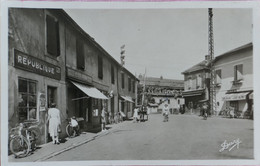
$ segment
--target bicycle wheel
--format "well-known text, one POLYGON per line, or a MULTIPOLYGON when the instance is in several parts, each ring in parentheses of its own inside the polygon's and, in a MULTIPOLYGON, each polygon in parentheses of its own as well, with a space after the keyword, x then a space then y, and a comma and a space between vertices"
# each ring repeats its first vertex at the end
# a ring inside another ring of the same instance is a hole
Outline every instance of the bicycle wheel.
POLYGON ((11 152, 16 156, 14 157, 20 157, 18 158, 25 157, 28 155, 30 148, 29 144, 27 140, 24 136, 15 136, 15 137, 11 139, 10 144, 10 148, 11 152))
POLYGON ((66 127, 66 132, 69 138, 70 137, 75 137, 76 133, 73 128, 69 123, 66 127))

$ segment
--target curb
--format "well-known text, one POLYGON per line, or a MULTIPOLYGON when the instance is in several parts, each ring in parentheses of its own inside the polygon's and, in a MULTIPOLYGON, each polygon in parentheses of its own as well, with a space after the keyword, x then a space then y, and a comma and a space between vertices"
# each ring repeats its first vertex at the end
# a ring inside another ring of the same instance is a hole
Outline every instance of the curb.
POLYGON ((87 139, 81 142, 71 145, 70 146, 65 148, 61 150, 50 154, 46 156, 41 158, 34 161, 33 162, 45 161, 46 160, 56 156, 60 154, 70 150, 77 147, 87 143, 96 139, 97 138, 104 136, 110 133, 109 130, 108 132, 102 133, 99 134, 89 139, 87 139))

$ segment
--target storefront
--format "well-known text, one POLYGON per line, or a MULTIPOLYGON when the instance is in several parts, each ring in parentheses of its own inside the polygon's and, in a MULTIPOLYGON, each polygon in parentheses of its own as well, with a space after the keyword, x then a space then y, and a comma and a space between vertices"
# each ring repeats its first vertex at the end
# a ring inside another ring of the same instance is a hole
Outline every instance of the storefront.
POLYGON ((253 100, 251 96, 250 98, 250 94, 252 94, 252 91, 249 91, 245 92, 239 92, 226 94, 223 98, 222 96, 222 100, 225 102, 226 108, 233 107, 235 112, 235 115, 242 117, 245 113, 246 111, 250 111, 252 110, 253 100))
POLYGON ((68 116, 71 117, 73 116, 84 119, 80 124, 81 129, 86 131, 97 130, 100 128, 101 120, 101 110, 105 107, 106 111, 107 109, 107 104, 108 106, 107 100, 108 98, 99 90, 93 86, 69 80, 67 84, 68 88, 68 96, 67 100, 68 106, 68 116))
MULTIPOLYGON (((38 124, 40 137, 38 140, 38 144, 42 144, 48 142, 48 128, 46 124, 47 112, 49 107, 51 103, 56 103, 57 108, 61 110, 61 114, 64 115, 65 113, 65 101, 66 103, 65 94, 65 84, 61 78, 61 70, 60 66, 49 63, 43 60, 16 50, 15 49, 13 53, 14 65, 9 65, 9 104, 9 129, 15 127, 19 123, 30 122, 34 122, 38 124)), ((62 117, 62 122, 64 119, 62 115, 62 117)))
POLYGON ((122 112, 127 116, 124 118, 128 119, 132 117, 133 113, 134 106, 134 102, 132 98, 129 96, 125 96, 121 95, 120 98, 121 96, 120 100, 121 106, 121 112, 122 112))

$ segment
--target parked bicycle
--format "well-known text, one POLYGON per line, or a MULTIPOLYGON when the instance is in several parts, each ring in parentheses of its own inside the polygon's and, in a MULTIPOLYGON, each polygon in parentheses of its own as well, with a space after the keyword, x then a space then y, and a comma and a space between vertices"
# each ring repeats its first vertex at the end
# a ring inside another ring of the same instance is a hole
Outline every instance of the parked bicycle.
POLYGON ((68 119, 69 122, 67 126, 66 127, 66 132, 68 137, 72 138, 78 135, 80 135, 80 127, 78 122, 84 120, 83 118, 75 118, 73 115, 73 117, 68 119))
POLYGON ((38 138, 39 134, 39 129, 37 124, 34 124, 34 122, 23 122, 25 123, 21 123, 16 127, 11 129, 9 134, 10 138, 10 150, 14 155, 16 158, 20 158, 25 157, 31 152, 35 150, 37 147, 36 142, 38 138))

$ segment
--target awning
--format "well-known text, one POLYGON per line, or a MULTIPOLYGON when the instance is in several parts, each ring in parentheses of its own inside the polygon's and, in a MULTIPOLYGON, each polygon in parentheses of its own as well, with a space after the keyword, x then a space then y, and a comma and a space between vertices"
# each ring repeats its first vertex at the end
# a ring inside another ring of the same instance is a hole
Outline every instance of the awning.
POLYGON ((71 81, 74 85, 87 95, 93 98, 102 99, 108 99, 106 96, 97 89, 94 87, 92 87, 84 85, 71 81))
POLYGON ((128 101, 134 103, 132 100, 132 98, 128 96, 120 96, 126 101, 128 101))
POLYGON ((250 95, 249 93, 249 99, 253 99, 253 91, 250 95))
POLYGON ((246 95, 250 92, 244 92, 242 93, 238 93, 226 94, 223 98, 222 96, 222 100, 227 101, 243 100, 246 100, 246 95))

